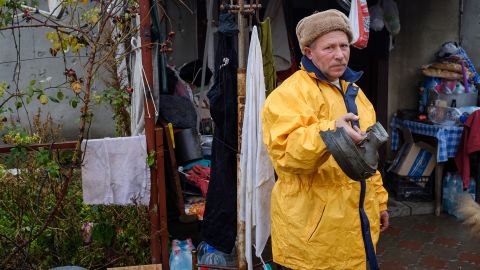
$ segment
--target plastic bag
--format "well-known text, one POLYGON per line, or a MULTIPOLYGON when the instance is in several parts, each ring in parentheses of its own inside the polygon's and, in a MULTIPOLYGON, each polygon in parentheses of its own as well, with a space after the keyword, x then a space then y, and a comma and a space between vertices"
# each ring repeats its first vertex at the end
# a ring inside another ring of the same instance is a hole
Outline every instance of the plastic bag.
POLYGON ((397 5, 393 0, 383 0, 384 21, 386 29, 393 35, 394 35, 398 34, 400 30, 400 26, 399 13, 397 5))
POLYGON ((350 10, 351 2, 350 0, 336 0, 336 1, 339 5, 341 7, 345 10, 348 11, 350 10))
POLYGON ((367 47, 369 35, 370 22, 370 18, 367 4, 366 0, 352 0, 351 5, 349 16, 349 19, 353 35, 352 45, 357 48, 361 49, 367 47))
POLYGON ((377 4, 369 8, 370 18, 370 28, 374 30, 375 31, 381 31, 384 27, 384 13, 382 7, 378 4, 377 4))

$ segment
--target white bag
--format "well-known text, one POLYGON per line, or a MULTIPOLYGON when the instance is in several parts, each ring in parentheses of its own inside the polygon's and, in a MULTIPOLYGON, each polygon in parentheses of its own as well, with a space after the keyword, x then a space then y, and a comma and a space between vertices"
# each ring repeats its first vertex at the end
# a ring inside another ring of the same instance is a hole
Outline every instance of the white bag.
POLYGON ((368 8, 366 0, 352 0, 350 10, 349 17, 350 25, 352 30, 353 36, 352 45, 357 48, 362 49, 367 47, 369 35, 370 19, 368 8))

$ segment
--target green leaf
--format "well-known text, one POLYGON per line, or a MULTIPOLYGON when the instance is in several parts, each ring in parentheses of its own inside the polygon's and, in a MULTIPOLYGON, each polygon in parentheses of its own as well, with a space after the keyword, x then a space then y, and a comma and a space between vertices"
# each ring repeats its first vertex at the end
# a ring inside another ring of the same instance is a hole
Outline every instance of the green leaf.
POLYGON ((35 85, 36 84, 36 80, 31 80, 29 84, 31 86, 35 85))
POLYGON ((57 98, 52 96, 48 96, 48 97, 52 102, 59 103, 60 102, 57 98))
POLYGON ((78 104, 78 101, 76 99, 72 99, 71 101, 70 99, 70 105, 74 108, 76 108, 78 104))
POLYGON ((50 152, 44 149, 45 148, 41 148, 37 151, 35 155, 35 159, 38 164, 42 166, 47 165, 50 160, 49 153, 50 152))
POLYGON ((93 241, 94 241, 105 247, 109 247, 112 243, 113 239, 115 235, 115 229, 113 225, 106 223, 101 223, 95 225, 92 230, 92 237, 93 241))
POLYGON ((23 105, 21 101, 16 101, 15 104, 16 108, 21 108, 23 105))
POLYGON ((51 40, 54 38, 55 33, 53 32, 47 32, 46 35, 46 39, 51 40))
POLYGON ((43 94, 39 96, 39 99, 40 103, 44 105, 48 103, 48 97, 44 94, 43 94))
POLYGON ((6 165, 9 166, 16 166, 14 165, 19 163, 17 162, 25 162, 26 158, 26 151, 25 147, 20 146, 16 146, 10 150, 10 155, 7 157, 6 161, 6 165))
POLYGON ((4 94, 5 92, 7 88, 8 90, 8 84, 5 82, 0 82, 0 96, 1 98, 4 94))
POLYGON ((27 95, 30 97, 32 97, 35 91, 36 90, 32 87, 30 85, 27 89, 27 95))
POLYGON ((10 12, 6 12, 4 16, 5 20, 5 25, 11 24, 13 21, 13 14, 10 12))
POLYGON ((155 154, 156 154, 154 150, 151 150, 147 157, 147 163, 149 167, 153 167, 155 164, 155 154))
POLYGON ((28 104, 32 101, 32 97, 31 96, 27 96, 26 99, 26 103, 28 104))
POLYGON ((63 100, 64 98, 64 93, 62 91, 58 91, 60 92, 57 92, 57 99, 59 100, 63 100))
POLYGON ((0 7, 5 5, 7 0, 0 0, 0 7))

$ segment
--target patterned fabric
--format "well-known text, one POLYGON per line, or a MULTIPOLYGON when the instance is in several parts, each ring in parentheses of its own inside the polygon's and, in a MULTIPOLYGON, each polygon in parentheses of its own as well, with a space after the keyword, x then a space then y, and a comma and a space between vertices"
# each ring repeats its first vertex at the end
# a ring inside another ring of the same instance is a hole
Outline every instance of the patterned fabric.
POLYGON ((459 48, 459 50, 457 54, 461 55, 467 63, 468 65, 469 70, 474 74, 473 80, 475 85, 480 83, 480 76, 477 72, 474 65, 463 48, 459 48))
POLYGON ((399 132, 398 128, 409 128, 413 134, 414 133, 434 137, 437 139, 437 162, 444 162, 451 158, 455 157, 462 133, 464 127, 456 126, 451 126, 433 125, 407 120, 403 120, 393 117, 390 126, 392 127, 391 146, 392 150, 398 150, 400 145, 399 132))

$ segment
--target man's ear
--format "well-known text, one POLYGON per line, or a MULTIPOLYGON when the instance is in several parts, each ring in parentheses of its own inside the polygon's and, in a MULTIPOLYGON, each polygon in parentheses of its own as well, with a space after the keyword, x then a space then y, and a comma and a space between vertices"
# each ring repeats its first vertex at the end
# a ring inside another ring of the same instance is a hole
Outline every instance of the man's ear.
POLYGON ((311 48, 307 47, 304 47, 304 55, 310 60, 312 60, 313 57, 311 48))

